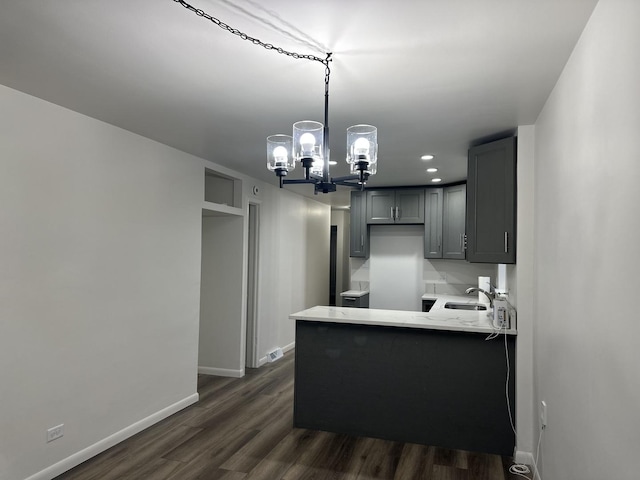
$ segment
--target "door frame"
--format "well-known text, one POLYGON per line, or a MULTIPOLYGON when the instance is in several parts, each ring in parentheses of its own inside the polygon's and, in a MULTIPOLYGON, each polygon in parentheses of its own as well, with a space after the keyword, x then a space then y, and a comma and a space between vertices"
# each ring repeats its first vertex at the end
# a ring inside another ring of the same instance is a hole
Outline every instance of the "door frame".
POLYGON ((247 264, 245 334, 245 368, 257 368, 259 363, 258 352, 259 324, 259 312, 258 308, 259 289, 260 227, 260 202, 251 200, 248 204, 247 211, 247 264))

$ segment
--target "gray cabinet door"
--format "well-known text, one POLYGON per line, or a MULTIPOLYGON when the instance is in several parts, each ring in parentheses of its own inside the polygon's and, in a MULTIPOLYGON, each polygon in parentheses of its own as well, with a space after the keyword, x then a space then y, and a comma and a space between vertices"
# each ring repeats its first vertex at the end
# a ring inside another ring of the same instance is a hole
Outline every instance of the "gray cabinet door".
POLYGON ((476 263, 516 263, 516 230, 516 140, 514 136, 505 139, 474 147, 469 150, 467 192, 467 260, 476 263))
POLYGON ((430 188, 425 190, 425 211, 424 258, 442 258, 442 236, 443 214, 443 188, 430 188))
POLYGON ((373 190, 367 191, 367 224, 420 224, 424 223, 424 191, 421 189, 404 189, 396 190, 391 189, 387 190, 373 190))
POLYGON ((396 214, 395 223, 402 224, 420 224, 424 223, 424 190, 420 189, 403 189, 401 190, 396 190, 396 214))
POLYGON ((395 223, 395 209, 396 205, 395 196, 395 190, 372 190, 366 192, 366 221, 370 224, 391 224, 395 223))
POLYGON ((355 257, 368 258, 369 254, 369 237, 367 229, 366 218, 367 213, 366 204, 366 192, 362 191, 351 191, 350 223, 350 257, 355 257))
POLYGON ((465 259, 464 237, 465 233, 466 207, 466 184, 447 187, 443 189, 443 204, 442 237, 442 258, 449 259, 465 259))

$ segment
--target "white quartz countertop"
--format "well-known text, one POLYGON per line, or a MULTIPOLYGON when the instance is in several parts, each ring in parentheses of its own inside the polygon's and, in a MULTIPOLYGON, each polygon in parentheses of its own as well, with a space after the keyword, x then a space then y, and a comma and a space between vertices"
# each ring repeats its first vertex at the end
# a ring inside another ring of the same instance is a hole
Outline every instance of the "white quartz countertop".
POLYGON ((347 290, 349 291, 342 292, 339 296, 346 297, 361 297, 369 294, 369 291, 357 290, 347 290))
MULTIPOLYGON (((444 302, 437 302, 430 312, 422 312, 325 306, 317 306, 288 315, 290 319, 339 323, 345 323, 369 325, 388 326, 480 333, 490 334, 498 331, 492 326, 491 318, 488 314, 492 310, 482 311, 454 310, 444 308, 444 302)), ((512 335, 518 334, 514 328, 500 331, 512 335)), ((473 296, 470 302, 474 303, 473 296)))

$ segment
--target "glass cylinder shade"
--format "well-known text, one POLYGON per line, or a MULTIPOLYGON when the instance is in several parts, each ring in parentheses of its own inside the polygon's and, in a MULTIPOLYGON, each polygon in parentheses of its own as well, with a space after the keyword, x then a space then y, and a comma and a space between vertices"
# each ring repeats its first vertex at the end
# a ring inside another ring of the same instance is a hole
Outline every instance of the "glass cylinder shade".
POLYGON ((370 125, 361 124, 352 126, 347 129, 347 163, 351 164, 353 170, 359 162, 367 162, 369 167, 367 169, 371 174, 376 173, 370 171, 371 167, 377 162, 377 151, 378 147, 377 140, 377 128, 370 125))
POLYGON ((286 172, 295 168, 295 162, 292 154, 293 150, 293 140, 291 136, 280 134, 268 136, 267 139, 267 168, 271 171, 275 171, 286 172))
POLYGON ((296 161, 300 161, 305 158, 309 158, 314 160, 314 162, 322 162, 323 158, 324 127, 322 123, 314 121, 305 120, 294 123, 293 128, 293 156, 296 161))

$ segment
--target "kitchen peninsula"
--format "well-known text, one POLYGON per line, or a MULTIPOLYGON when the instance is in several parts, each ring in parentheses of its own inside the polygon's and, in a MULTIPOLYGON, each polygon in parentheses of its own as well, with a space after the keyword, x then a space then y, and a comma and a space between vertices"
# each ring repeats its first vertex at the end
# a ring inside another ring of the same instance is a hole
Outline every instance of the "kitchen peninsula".
POLYGON ((418 312, 317 306, 288 316, 296 322, 294 409, 294 427, 304 428, 511 456, 516 442, 507 407, 506 389, 511 413, 515 416, 515 329, 502 330, 492 339, 486 338, 495 332, 486 311, 450 310, 438 303, 430 312, 418 312))

